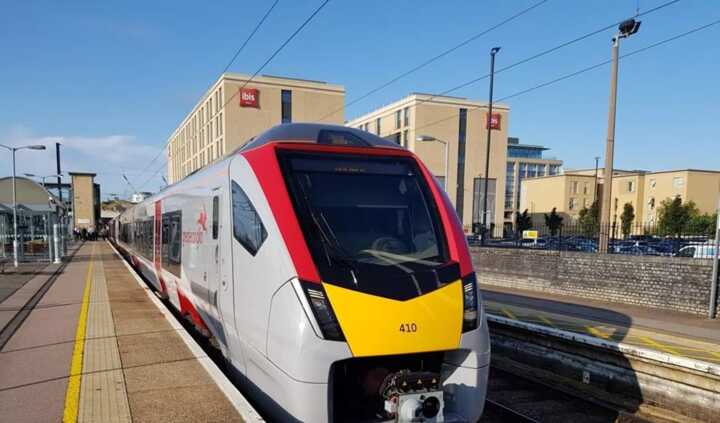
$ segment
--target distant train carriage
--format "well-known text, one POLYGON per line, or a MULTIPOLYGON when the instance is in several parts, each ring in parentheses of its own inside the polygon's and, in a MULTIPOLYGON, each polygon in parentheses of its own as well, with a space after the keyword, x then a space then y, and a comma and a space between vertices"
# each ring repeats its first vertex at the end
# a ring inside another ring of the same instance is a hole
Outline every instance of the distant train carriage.
POLYGON ((215 339, 229 363, 262 393, 257 399, 275 419, 307 421, 476 421, 483 411, 490 354, 488 332, 465 237, 450 201, 418 158, 404 148, 363 131, 345 127, 313 124, 285 124, 271 129, 230 156, 190 176, 121 214, 111 225, 111 238, 155 289, 204 334, 215 339))

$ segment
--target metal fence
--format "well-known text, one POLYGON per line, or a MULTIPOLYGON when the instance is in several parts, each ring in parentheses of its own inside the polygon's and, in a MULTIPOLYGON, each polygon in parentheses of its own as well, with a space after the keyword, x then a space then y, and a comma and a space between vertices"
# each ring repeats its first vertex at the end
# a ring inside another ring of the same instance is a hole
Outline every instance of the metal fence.
MULTIPOLYGON (((672 233, 656 225, 631 225, 623 228, 618 225, 610 225, 606 228, 599 225, 565 224, 556 227, 536 226, 509 237, 498 239, 487 239, 485 246, 563 251, 575 251, 591 253, 598 253, 601 229, 606 229, 609 236, 608 253, 644 256, 657 256, 711 259, 715 256, 715 242, 713 233, 692 233, 688 232, 672 233)), ((481 245, 480 239, 470 236, 467 241, 472 245, 481 245)))
MULTIPOLYGON (((55 216, 50 214, 39 214, 27 215, 19 214, 17 230, 18 246, 18 260, 22 262, 35 261, 54 261, 56 248, 61 250, 59 256, 64 256, 67 245, 71 240, 69 229, 64 217, 58 222, 55 216)), ((14 232, 12 221, 12 215, 2 215, 0 219, 0 260, 7 261, 13 260, 14 254, 13 244, 14 232)))

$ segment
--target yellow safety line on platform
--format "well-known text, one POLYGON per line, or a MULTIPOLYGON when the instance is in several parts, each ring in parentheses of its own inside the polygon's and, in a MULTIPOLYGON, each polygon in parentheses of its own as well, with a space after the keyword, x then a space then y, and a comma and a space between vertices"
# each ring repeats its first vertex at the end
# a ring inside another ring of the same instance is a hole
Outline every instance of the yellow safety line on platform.
POLYGON ((71 362, 70 373, 66 394, 63 418, 63 423, 74 423, 77 421, 80 395, 80 388, 82 373, 83 356, 85 340, 87 319, 89 306, 90 289, 92 282, 93 259, 95 248, 93 244, 92 251, 87 273, 80 312, 78 322, 73 353, 71 362))
POLYGON ((658 349, 667 353, 679 356, 683 356, 678 351, 658 342, 657 342, 650 338, 645 336, 640 337, 640 339, 646 344, 650 346, 658 349))
POLYGON ((541 315, 538 315, 538 318, 547 325, 551 327, 556 328, 556 326, 547 318, 541 315))
POLYGON ((603 339, 607 339, 611 336, 609 334, 605 333, 598 329, 594 327, 590 326, 585 326, 587 332, 596 337, 598 337, 603 339))
POLYGON ((505 315, 511 319, 515 320, 519 320, 517 318, 511 311, 504 307, 502 307, 501 310, 505 315))

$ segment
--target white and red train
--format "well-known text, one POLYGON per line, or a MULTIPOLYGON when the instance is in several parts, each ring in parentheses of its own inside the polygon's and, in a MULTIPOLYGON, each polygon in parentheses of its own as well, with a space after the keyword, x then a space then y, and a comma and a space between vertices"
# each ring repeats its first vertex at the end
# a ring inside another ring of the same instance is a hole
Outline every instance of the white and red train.
POLYGON ((465 237, 451 202, 416 155, 391 142, 353 128, 314 124, 286 124, 272 128, 230 156, 190 176, 124 212, 111 223, 111 239, 164 299, 203 333, 215 339, 227 361, 261 394, 256 397, 273 419, 293 421, 476 421, 483 412, 490 356, 488 331, 465 237))

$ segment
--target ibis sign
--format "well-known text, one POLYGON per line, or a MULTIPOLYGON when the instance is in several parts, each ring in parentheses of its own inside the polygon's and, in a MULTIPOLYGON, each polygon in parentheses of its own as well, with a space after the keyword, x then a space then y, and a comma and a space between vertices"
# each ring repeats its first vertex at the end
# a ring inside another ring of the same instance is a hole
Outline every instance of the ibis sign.
POLYGON ((240 107, 248 107, 259 108, 259 90, 252 88, 242 88, 240 91, 240 107))

